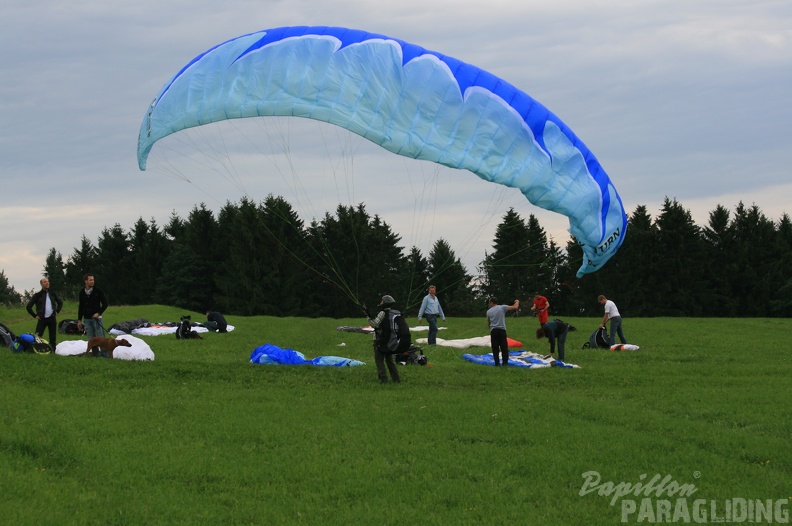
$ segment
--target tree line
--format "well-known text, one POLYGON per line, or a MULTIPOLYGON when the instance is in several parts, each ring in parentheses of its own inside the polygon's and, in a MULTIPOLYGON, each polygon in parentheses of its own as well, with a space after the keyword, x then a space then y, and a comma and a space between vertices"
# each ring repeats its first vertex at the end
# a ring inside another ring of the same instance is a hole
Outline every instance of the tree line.
MULTIPOLYGON (((103 230, 95 244, 85 237, 65 260, 57 248, 51 248, 42 269, 53 289, 69 299, 75 299, 85 273, 92 272, 112 304, 163 304, 200 312, 211 308, 238 315, 357 317, 365 305, 373 307, 383 294, 392 294, 408 315, 415 315, 428 285, 435 284, 447 316, 482 316, 488 295, 507 303, 518 297, 528 305, 536 290, 549 297, 553 316, 596 316, 602 311, 595 298, 602 293, 615 300, 624 316, 783 317, 792 315, 792 222, 786 213, 777 223, 765 216, 757 206, 738 204, 733 212, 720 205, 710 212, 707 226, 696 226, 689 211, 674 199, 666 198, 657 217, 652 218, 645 205, 639 205, 629 217, 626 237, 620 251, 598 272, 579 278, 574 276, 582 261, 582 250, 573 238, 562 248, 549 238, 533 213, 525 219, 510 208, 497 227, 493 243, 476 269, 467 270, 445 239, 438 239, 426 256, 417 247, 402 248, 400 236, 378 215, 369 213, 364 204, 337 207, 334 213, 306 224, 284 198, 271 195, 259 203, 244 197, 237 203, 228 202, 216 215, 201 203, 183 219, 174 212, 165 226, 140 218, 127 232, 118 224, 103 230)), ((21 302, 35 291, 16 292, 0 270, 0 302, 21 302)))

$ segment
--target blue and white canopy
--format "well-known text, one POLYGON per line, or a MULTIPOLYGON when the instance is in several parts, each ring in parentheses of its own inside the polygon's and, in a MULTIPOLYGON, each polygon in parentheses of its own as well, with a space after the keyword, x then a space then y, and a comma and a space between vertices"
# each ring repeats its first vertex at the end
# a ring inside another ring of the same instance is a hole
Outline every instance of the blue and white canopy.
POLYGON ((194 58, 163 86, 149 107, 141 126, 138 143, 138 165, 144 171, 150 150, 159 139, 184 129, 233 118, 272 116, 293 116, 321 120, 347 129, 397 154, 470 171, 484 180, 516 188, 534 205, 569 216, 570 232, 582 246, 585 258, 577 276, 598 270, 620 247, 626 234, 627 220, 619 195, 601 165, 579 138, 555 115, 530 96, 505 81, 481 69, 448 56, 391 37, 338 27, 281 27, 245 35, 220 44, 194 58))

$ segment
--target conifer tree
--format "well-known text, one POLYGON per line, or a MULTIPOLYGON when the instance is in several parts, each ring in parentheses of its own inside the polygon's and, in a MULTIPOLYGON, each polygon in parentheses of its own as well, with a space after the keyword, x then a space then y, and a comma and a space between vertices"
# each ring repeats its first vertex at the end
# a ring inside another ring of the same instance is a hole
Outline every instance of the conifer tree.
POLYGON ((700 316, 703 310, 700 294, 702 280, 706 279, 707 272, 704 248, 700 234, 700 228, 695 224, 689 211, 683 208, 677 200, 666 197, 660 213, 655 222, 657 230, 657 263, 654 274, 655 280, 651 285, 660 315, 675 316, 685 315, 690 316, 700 316))
MULTIPOLYGON (((469 285, 471 277, 466 271, 464 265, 444 239, 438 239, 433 246, 428 259, 428 269, 430 283, 436 286, 438 295, 442 298, 441 303, 444 307, 444 311, 452 312, 458 315, 469 311, 468 304, 472 297, 469 285)), ((423 299, 422 295, 419 300, 423 299)))
POLYGON ((512 208, 507 211, 496 230, 492 253, 486 254, 480 268, 483 273, 483 279, 482 288, 487 296, 495 296, 501 298, 526 298, 531 288, 528 273, 531 263, 533 251, 528 227, 521 217, 512 208))
POLYGON ((97 250, 84 234, 82 235, 80 247, 76 248, 66 263, 66 288, 63 293, 68 296, 76 298, 79 291, 84 285, 83 275, 90 272, 96 273, 97 255, 97 250))
POLYGON ((93 272, 98 286, 105 294, 109 302, 116 304, 135 304, 140 302, 135 294, 138 284, 133 281, 132 276, 134 272, 133 253, 131 249, 128 236, 119 224, 115 224, 112 228, 103 228, 97 243, 96 256, 93 272))
POLYGON ((50 283, 50 289, 54 291, 65 299, 77 299, 73 297, 73 287, 67 287, 66 282, 65 267, 61 253, 53 247, 49 251, 45 263, 43 271, 43 275, 47 277, 50 283))
POLYGON ((7 277, 5 274, 4 270, 0 270, 0 304, 10 306, 19 306, 22 300, 21 295, 16 291, 14 287, 10 285, 7 277))

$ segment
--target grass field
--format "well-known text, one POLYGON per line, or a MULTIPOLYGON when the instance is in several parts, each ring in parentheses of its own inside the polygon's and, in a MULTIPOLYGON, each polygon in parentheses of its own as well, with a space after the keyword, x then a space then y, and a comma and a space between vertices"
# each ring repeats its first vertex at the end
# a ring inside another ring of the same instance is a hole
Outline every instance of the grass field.
MULTIPOLYGON (((712 523, 722 519, 777 523, 789 520, 789 501, 792 497, 792 361, 789 341, 792 319, 624 319, 625 334, 642 349, 631 353, 580 349, 600 319, 566 319, 580 329, 567 340, 567 360, 581 369, 488 368, 462 360, 462 352, 487 353, 485 347, 466 351, 425 347, 431 367, 404 366, 401 385, 377 383, 369 336, 336 331, 336 325, 364 325, 364 319, 227 318, 237 328, 229 334, 208 334, 200 341, 178 341, 172 336, 144 337, 157 356, 154 362, 72 358, 0 352, 0 524, 50 524, 311 524, 588 525, 630 523, 712 523), (308 357, 333 355, 361 359, 368 365, 349 369, 250 365, 250 351, 267 342, 301 351, 308 357)), ((110 307, 104 325, 140 317, 154 321, 177 321, 183 311, 159 306, 110 307)), ((449 318, 439 336, 449 339, 486 335, 484 313, 479 319, 449 318)), ((524 341, 526 349, 546 353, 547 342, 533 339, 536 318, 508 318, 508 336, 524 341)), ((0 320, 17 333, 33 331, 34 323, 22 309, 0 308, 0 320)), ((77 306, 67 304, 60 319, 73 317, 77 306)))

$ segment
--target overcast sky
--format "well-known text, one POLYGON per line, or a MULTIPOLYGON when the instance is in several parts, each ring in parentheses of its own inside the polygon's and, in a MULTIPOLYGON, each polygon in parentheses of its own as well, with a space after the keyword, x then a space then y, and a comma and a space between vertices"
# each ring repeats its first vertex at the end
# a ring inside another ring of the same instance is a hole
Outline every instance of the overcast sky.
POLYGON ((567 218, 535 208, 518 193, 481 181, 476 176, 397 157, 326 125, 294 120, 216 129, 159 150, 156 144, 146 172, 139 171, 136 158, 137 136, 146 109, 162 85, 194 56, 225 40, 262 29, 293 25, 336 25, 385 34, 452 56, 492 72, 536 98, 567 123, 599 159, 621 196, 628 213, 645 204, 655 216, 665 197, 676 198, 702 227, 717 203, 733 210, 737 203, 756 204, 774 221, 792 210, 792 2, 751 0, 589 1, 490 0, 483 2, 424 0, 381 2, 346 0, 225 1, 179 0, 94 1, 12 0, 0 3, 0 268, 18 291, 37 289, 45 258, 52 246, 68 259, 84 235, 95 244, 102 230, 118 223, 127 231, 139 217, 164 225, 174 211, 183 218, 201 201, 214 210, 245 195, 258 201, 272 191, 295 205, 305 221, 343 204, 365 203, 401 234, 404 247, 418 246, 426 255, 437 238, 446 238, 471 273, 491 246, 495 227, 510 206, 526 218, 533 213, 557 243, 566 243, 567 218), (188 150, 206 152, 196 141, 222 141, 230 155, 221 168, 194 169, 191 163, 203 163, 188 150), (235 141, 259 144, 253 155, 228 146, 235 141), (382 201, 392 187, 397 180, 403 189, 390 202, 382 201))

